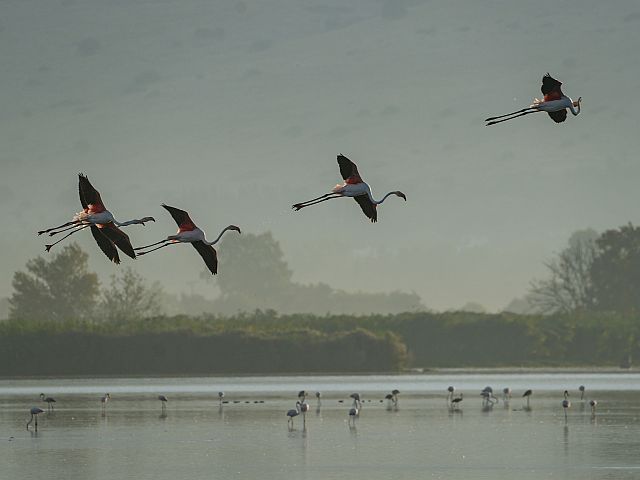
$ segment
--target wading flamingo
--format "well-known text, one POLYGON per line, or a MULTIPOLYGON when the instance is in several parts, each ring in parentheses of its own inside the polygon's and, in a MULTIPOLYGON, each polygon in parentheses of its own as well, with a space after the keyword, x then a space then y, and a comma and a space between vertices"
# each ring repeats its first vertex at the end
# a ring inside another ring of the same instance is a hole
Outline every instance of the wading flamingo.
POLYGON ((373 222, 377 222, 377 206, 385 201, 385 199, 391 195, 395 195, 402 198, 406 201, 406 195, 399 191, 393 191, 388 193, 380 200, 375 200, 368 184, 363 181, 355 164, 345 156, 338 154, 337 160, 344 182, 335 186, 331 192, 305 202, 298 203, 291 206, 294 210, 298 211, 305 207, 317 204, 331 199, 345 197, 353 197, 360 206, 365 215, 373 222))
POLYGON ((38 235, 47 233, 51 236, 70 230, 72 231, 52 244, 45 245, 47 253, 55 245, 72 235, 89 227, 99 247, 108 258, 116 264, 121 263, 116 247, 130 257, 135 259, 136 255, 128 236, 118 228, 134 224, 143 224, 150 221, 155 221, 154 217, 145 217, 141 219, 135 219, 124 222, 117 221, 109 210, 105 206, 98 191, 94 188, 85 175, 79 173, 79 196, 83 211, 75 214, 71 221, 59 226, 39 231, 38 235))
POLYGON ((544 96, 543 99, 534 99, 534 102, 528 107, 508 114, 492 117, 486 119, 487 126, 493 125, 536 112, 547 112, 550 118, 557 123, 565 122, 568 108, 575 117, 581 112, 581 97, 574 101, 563 93, 561 89, 562 82, 555 79, 548 73, 542 78, 542 84, 541 91, 544 96))
POLYGON ((56 403, 56 400, 54 398, 46 396, 45 395, 44 393, 41 393, 40 396, 41 401, 47 402, 48 406, 48 409, 51 411, 55 410, 54 409, 53 403, 56 403))
POLYGON ((44 410, 43 410, 38 407, 32 407, 30 410, 31 417, 29 421, 26 425, 27 430, 28 429, 30 424, 35 420, 35 431, 37 431, 38 423, 37 419, 39 414, 44 413, 44 410))
POLYGON ((288 418, 288 425, 291 430, 293 427, 293 418, 297 416, 301 413, 301 402, 297 400, 296 405, 296 409, 292 409, 288 410, 286 414, 288 418))
POLYGON ((163 204, 162 205, 171 215, 177 224, 179 229, 176 235, 172 235, 161 241, 141 247, 135 248, 139 256, 144 255, 167 246, 182 243, 191 243, 203 259, 210 272, 215 275, 217 271, 218 260, 216 251, 213 247, 221 238, 226 231, 231 230, 241 233, 240 228, 234 225, 230 225, 224 228, 217 238, 211 242, 207 241, 204 232, 199 228, 195 224, 190 218, 188 212, 163 204), (157 247, 146 251, 138 251, 147 249, 155 246, 157 247))
POLYGON ((566 423, 567 419, 567 412, 570 407, 571 407, 571 403, 568 398, 569 394, 567 390, 565 390, 564 393, 564 399, 562 402, 562 406, 564 411, 565 421, 566 423))
POLYGON ((166 407, 166 404, 168 401, 167 397, 164 395, 159 395, 158 398, 159 401, 161 401, 162 408, 161 406, 162 411, 165 411, 166 407))

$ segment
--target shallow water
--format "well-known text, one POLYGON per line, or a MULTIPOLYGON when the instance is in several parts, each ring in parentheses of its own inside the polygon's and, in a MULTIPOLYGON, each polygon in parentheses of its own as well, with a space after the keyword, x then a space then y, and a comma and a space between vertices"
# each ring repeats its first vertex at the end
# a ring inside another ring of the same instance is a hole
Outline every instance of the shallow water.
POLYGON ((529 479, 640 478, 640 374, 505 374, 481 373, 385 376, 326 376, 6 380, 0 381, 0 478, 139 479, 221 478, 266 479, 299 478, 319 479, 336 478, 454 478, 529 479), (305 428, 301 417, 296 418, 293 431, 288 430, 285 411, 294 407, 297 392, 303 388, 312 393, 305 428), (25 428, 30 406, 47 407, 37 399, 40 391, 57 398, 55 412, 40 415, 38 433, 25 428), (482 408, 479 390, 491 384, 499 397, 504 386, 510 386, 515 394, 507 406, 501 399, 490 411, 482 408), (354 429, 348 426, 349 393, 357 391, 364 397, 363 409, 354 429), (466 395, 459 412, 449 410, 445 391, 449 384, 466 395), (400 390, 398 410, 390 409, 380 399, 394 387, 400 390), (570 389, 572 404, 566 422, 561 404, 563 389, 570 389), (520 396, 526 388, 534 389, 529 412, 520 396), (113 396, 103 415, 99 399, 107 390, 113 396), (164 415, 156 395, 163 394, 170 398, 164 415), (594 397, 599 402, 597 414, 592 416, 587 400, 594 397), (217 391, 223 390, 228 404, 218 406, 217 391), (314 391, 322 391, 322 404, 318 411, 314 391), (586 385, 585 401, 581 401, 577 386, 586 385))

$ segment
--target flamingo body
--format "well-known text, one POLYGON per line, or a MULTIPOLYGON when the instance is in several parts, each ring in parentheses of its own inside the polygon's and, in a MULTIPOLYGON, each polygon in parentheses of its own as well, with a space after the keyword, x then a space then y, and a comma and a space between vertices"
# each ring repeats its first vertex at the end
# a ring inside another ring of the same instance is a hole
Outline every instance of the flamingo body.
POLYGON ((486 118, 487 126, 493 125, 536 112, 546 112, 552 120, 557 123, 562 123, 567 119, 567 109, 576 117, 581 111, 581 97, 574 101, 563 93, 561 89, 562 83, 548 73, 543 76, 541 90, 543 97, 542 99, 534 99, 533 103, 527 107, 512 113, 486 118))
POLYGON ((138 255, 144 255, 173 244, 184 243, 191 243, 201 256, 207 267, 213 275, 217 275, 217 268, 218 264, 217 253, 213 247, 227 230, 234 230, 241 234, 240 228, 234 225, 230 225, 224 228, 218 237, 212 242, 207 241, 204 231, 197 227, 186 211, 164 204, 161 206, 166 209, 171 215, 178 226, 177 234, 169 236, 165 239, 150 245, 135 248, 136 251, 146 249, 157 245, 161 245, 150 250, 138 252, 138 255))
POLYGON ((90 228, 93 236, 102 252, 114 263, 119 264, 120 260, 118 250, 119 249, 128 256, 135 259, 136 255, 128 236, 119 227, 135 224, 144 224, 149 221, 155 221, 154 217, 146 217, 123 222, 117 221, 109 210, 105 206, 99 193, 90 182, 87 176, 79 173, 79 196, 83 210, 73 216, 72 221, 57 227, 39 231, 38 235, 48 232, 50 236, 70 230, 72 231, 52 244, 45 245, 46 251, 50 251, 53 246, 70 236, 86 228, 90 228))
POLYGON ((399 191, 393 191, 388 193, 380 200, 375 200, 372 194, 370 186, 362 180, 356 165, 344 155, 338 154, 337 160, 344 182, 333 187, 329 193, 308 201, 295 204, 291 207, 295 210, 298 211, 305 207, 313 205, 335 198, 346 197, 350 197, 354 198, 361 208, 366 217, 372 222, 377 222, 377 206, 385 201, 388 196, 395 195, 406 200, 406 195, 399 191))

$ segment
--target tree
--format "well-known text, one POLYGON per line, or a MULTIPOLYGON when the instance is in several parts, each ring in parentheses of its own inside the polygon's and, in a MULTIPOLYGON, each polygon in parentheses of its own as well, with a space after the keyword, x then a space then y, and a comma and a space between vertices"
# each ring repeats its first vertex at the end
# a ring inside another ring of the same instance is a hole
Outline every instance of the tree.
POLYGON ((123 323, 130 321, 159 315, 161 312, 162 290, 158 283, 148 286, 143 277, 130 268, 126 268, 118 275, 111 275, 111 287, 104 291, 100 310, 102 318, 108 321, 123 323))
POLYGON ((97 300, 99 288, 98 278, 96 274, 88 271, 88 256, 75 242, 66 246, 49 261, 41 257, 29 260, 26 265, 27 272, 20 271, 15 272, 12 283, 14 291, 10 299, 10 307, 9 318, 48 320, 87 319, 93 315, 97 300))
POLYGON ((573 232, 569 240, 569 244, 557 257, 546 264, 550 274, 549 278, 544 280, 534 280, 531 285, 531 290, 528 300, 535 308, 543 313, 565 313, 580 310, 587 310, 593 308, 593 298, 591 290, 591 268, 598 250, 596 240, 598 236, 597 232, 591 229, 573 232))
POLYGON ((594 299, 594 307, 601 311, 613 311, 625 313, 635 313, 640 311, 640 228, 629 224, 617 230, 608 230, 597 240, 598 252, 590 268, 591 284, 591 293, 594 299))
POLYGON ((280 246, 269 231, 260 235, 244 234, 239 237, 226 237, 220 247, 220 273, 216 280, 222 295, 214 302, 214 309, 219 313, 233 314, 239 311, 248 311, 272 309, 281 313, 298 313, 303 312, 325 314, 330 312, 355 314, 372 313, 394 313, 421 310, 425 309, 416 293, 393 292, 387 293, 352 293, 334 289, 329 285, 321 283, 305 285, 292 282, 292 273, 284 259, 284 255, 280 246))
MULTIPOLYGON (((259 235, 249 234, 224 238, 221 243, 219 256, 220 268, 221 273, 216 279, 223 298, 234 297, 243 297, 252 304, 268 303, 290 288, 292 273, 284 260, 284 255, 279 244, 273 237, 271 233, 267 232, 259 235)), ((269 304, 260 306, 267 309, 269 304)))

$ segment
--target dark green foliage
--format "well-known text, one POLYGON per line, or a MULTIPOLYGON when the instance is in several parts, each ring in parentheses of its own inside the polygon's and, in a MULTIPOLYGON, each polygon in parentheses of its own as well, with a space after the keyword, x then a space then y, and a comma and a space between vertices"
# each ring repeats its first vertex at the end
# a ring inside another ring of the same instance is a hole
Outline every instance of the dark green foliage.
POLYGON ((590 270, 592 289, 592 295, 595 300, 595 308, 600 311, 635 312, 640 312, 640 229, 630 224, 615 230, 609 230, 602 234, 597 241, 599 252, 592 264, 590 270))
POLYGON ((632 315, 606 314, 541 315, 479 314, 465 312, 429 313, 408 313, 396 315, 352 316, 279 315, 273 311, 258 311, 229 318, 210 316, 191 317, 185 316, 144 318, 125 323, 99 323, 87 321, 41 322, 10 320, 0 324, 0 375, 69 374, 161 374, 347 372, 396 371, 403 367, 594 366, 619 366, 640 355, 640 322, 632 315))
POLYGON ((26 265, 27 272, 18 271, 14 274, 13 283, 14 292, 9 300, 10 304, 10 318, 61 320, 92 318, 97 301, 99 284, 97 275, 88 271, 88 256, 77 244, 73 243, 66 246, 49 260, 39 257, 28 261, 26 265))
POLYGON ((376 335, 361 328, 330 335, 315 330, 299 329, 282 334, 263 331, 257 332, 238 330, 200 335, 180 330, 151 333, 111 334, 92 332, 92 328, 81 328, 76 331, 49 333, 29 333, 0 335, 0 375, 51 375, 184 374, 261 373, 327 372, 363 372, 396 371, 404 365, 407 351, 395 335, 376 335))

